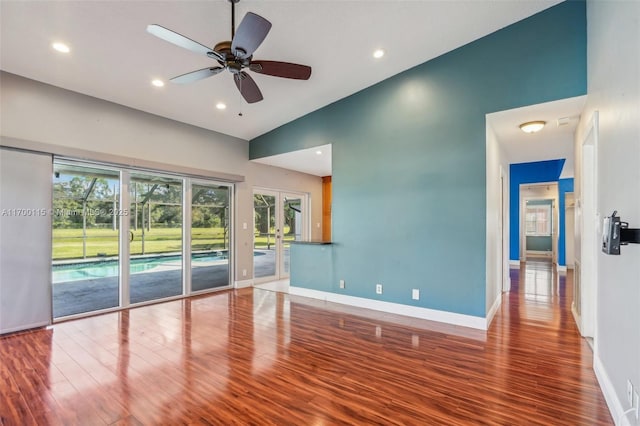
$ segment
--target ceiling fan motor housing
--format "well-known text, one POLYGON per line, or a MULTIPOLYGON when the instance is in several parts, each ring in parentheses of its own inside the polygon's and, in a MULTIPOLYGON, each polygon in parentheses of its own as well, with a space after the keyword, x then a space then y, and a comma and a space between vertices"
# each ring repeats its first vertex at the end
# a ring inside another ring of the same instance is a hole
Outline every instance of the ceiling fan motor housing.
POLYGON ((236 49, 239 53, 238 57, 234 55, 231 48, 232 42, 230 41, 222 41, 224 42, 217 43, 214 48, 214 52, 220 55, 224 60, 219 60, 215 54, 209 55, 211 57, 217 60, 219 64, 229 70, 231 73, 236 74, 240 72, 244 68, 249 67, 251 62, 252 56, 244 58, 240 57, 244 53, 242 49, 236 49))

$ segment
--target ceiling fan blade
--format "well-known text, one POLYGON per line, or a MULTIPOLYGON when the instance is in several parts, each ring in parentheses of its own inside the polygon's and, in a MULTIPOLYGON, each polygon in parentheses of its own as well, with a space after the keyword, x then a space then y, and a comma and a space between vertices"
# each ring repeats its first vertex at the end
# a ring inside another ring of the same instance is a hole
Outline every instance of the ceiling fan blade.
POLYGON ((170 79, 171 83, 186 84, 191 83, 220 73, 225 68, 221 67, 212 67, 190 72, 170 79))
POLYGON ((233 54, 238 57, 243 59, 251 56, 264 40, 271 28, 271 23, 264 18, 249 11, 243 19, 237 29, 233 38, 231 49, 233 54))
POLYGON ((273 61, 264 61, 261 60, 257 61, 252 61, 249 67, 250 70, 259 73, 273 76, 293 79, 308 80, 310 77, 312 69, 309 66, 285 62, 273 61))
POLYGON ((234 80, 238 89, 247 103, 254 103, 263 100, 263 96, 260 90, 255 82, 250 75, 243 71, 237 74, 234 74, 234 80))
POLYGON ((214 59, 224 61, 224 58, 217 52, 212 49, 182 35, 159 25, 153 24, 147 26, 147 32, 175 45, 192 51, 199 54, 203 54, 214 59))

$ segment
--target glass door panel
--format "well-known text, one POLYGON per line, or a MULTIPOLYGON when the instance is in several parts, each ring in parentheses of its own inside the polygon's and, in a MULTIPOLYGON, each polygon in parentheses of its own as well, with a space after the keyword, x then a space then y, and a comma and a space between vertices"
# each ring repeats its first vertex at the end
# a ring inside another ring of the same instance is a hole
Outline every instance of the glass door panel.
POLYGON ((182 179, 150 174, 132 173, 130 184, 130 300, 132 304, 183 294, 182 275, 182 241, 183 215, 182 208, 183 186, 182 179))
POLYGON ((288 277, 290 274, 290 247, 291 241, 300 241, 303 237, 304 226, 303 222, 304 214, 303 210, 304 206, 304 196, 292 194, 282 194, 281 199, 283 218, 283 222, 281 230, 282 240, 282 256, 281 271, 280 278, 288 277))
POLYGON ((53 190, 52 233, 53 240, 52 255, 52 275, 53 317, 57 318, 100 310, 119 306, 119 217, 126 214, 119 206, 120 175, 118 171, 96 167, 56 161, 54 165, 53 190))
POLYGON ((278 271, 276 270, 278 265, 276 253, 277 248, 276 233, 276 220, 277 194, 264 191, 254 192, 254 279, 262 279, 275 278, 278 271))
POLYGON ((220 287, 230 286, 229 262, 230 244, 230 187, 211 184, 201 184, 193 183, 192 187, 191 260, 191 286, 193 292, 220 287))
POLYGON ((306 194, 298 194, 261 190, 255 190, 254 195, 254 279, 260 282, 283 279, 289 276, 290 264, 290 242, 306 238, 306 214, 305 207, 307 198, 306 194))

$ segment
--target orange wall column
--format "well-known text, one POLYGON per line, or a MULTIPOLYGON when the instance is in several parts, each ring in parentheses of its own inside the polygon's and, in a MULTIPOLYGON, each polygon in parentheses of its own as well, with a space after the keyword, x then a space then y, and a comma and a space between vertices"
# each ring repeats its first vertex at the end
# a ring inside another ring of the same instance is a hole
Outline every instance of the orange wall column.
POLYGON ((331 216, 332 194, 332 176, 326 176, 322 178, 322 241, 331 241, 331 216))

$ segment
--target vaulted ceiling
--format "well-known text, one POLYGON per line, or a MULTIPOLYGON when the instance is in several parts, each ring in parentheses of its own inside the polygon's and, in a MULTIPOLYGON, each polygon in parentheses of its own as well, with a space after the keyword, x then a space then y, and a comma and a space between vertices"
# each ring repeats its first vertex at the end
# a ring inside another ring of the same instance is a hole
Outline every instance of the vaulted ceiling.
POLYGON ((245 139, 250 139, 409 68, 463 45, 558 3, 554 0, 450 1, 348 1, 314 0, 272 1, 242 0, 236 6, 236 26, 248 10, 264 17, 274 24, 265 41, 256 51, 255 58, 285 61, 309 65, 314 69, 308 81, 291 80, 252 74, 264 96, 263 102, 248 105, 241 98, 228 71, 188 85, 167 84, 163 87, 151 86, 152 79, 166 80, 180 74, 214 65, 214 61, 166 42, 147 33, 147 24, 160 24, 208 46, 231 38, 231 4, 226 0, 200 1, 25 1, 1 0, 0 67, 5 71, 175 120, 245 139), (72 51, 62 55, 50 47, 56 41, 67 43, 72 51), (379 47, 387 53, 379 60, 371 55, 379 47), (216 109, 218 101, 227 104, 225 111, 216 109))

